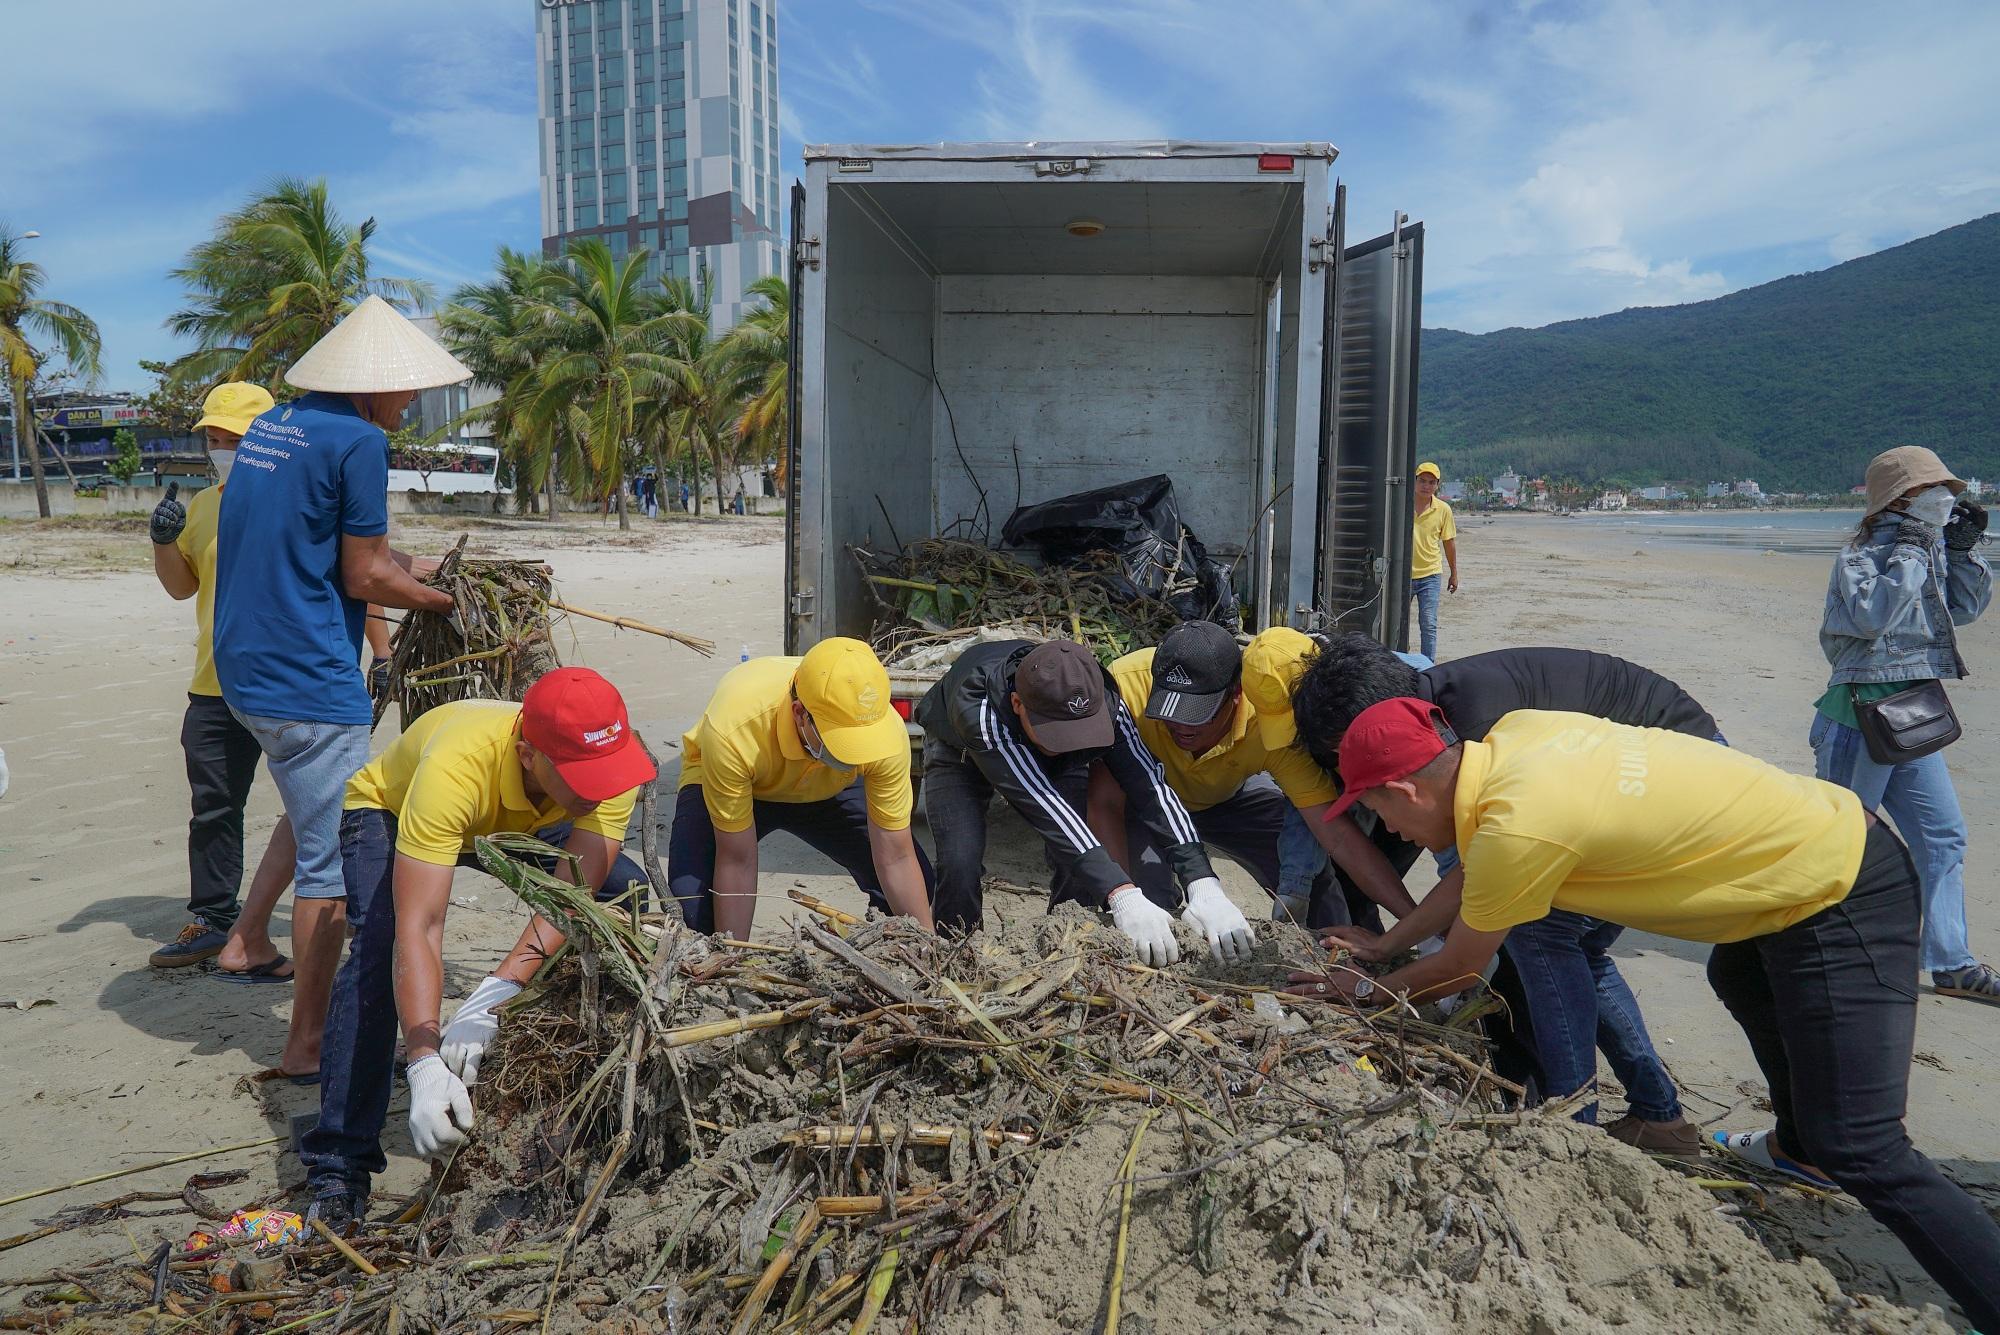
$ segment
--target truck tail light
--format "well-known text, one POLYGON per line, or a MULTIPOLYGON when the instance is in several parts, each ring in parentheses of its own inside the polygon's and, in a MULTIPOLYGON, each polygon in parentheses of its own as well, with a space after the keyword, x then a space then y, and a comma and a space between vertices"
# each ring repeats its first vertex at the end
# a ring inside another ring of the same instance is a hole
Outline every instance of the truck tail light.
POLYGON ((1287 154, 1265 153, 1258 156, 1258 170, 1264 172, 1291 172, 1294 168, 1294 156, 1287 154))
POLYGON ((893 710, 906 722, 911 720, 914 702, 906 698, 895 697, 891 702, 893 710))

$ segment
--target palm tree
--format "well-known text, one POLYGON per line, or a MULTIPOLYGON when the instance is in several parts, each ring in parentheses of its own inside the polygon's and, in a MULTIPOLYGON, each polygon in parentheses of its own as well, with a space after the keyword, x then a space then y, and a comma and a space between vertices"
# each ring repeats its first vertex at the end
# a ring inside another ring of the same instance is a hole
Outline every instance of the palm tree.
POLYGON ((734 476, 737 426, 742 414, 741 370, 726 338, 713 338, 704 301, 684 280, 670 279, 663 284, 662 307, 680 315, 671 351, 680 368, 675 392, 650 405, 642 420, 643 434, 665 466, 675 454, 686 453, 695 480, 693 491, 699 511, 700 473, 705 462, 714 484, 718 514, 727 511, 725 479, 734 476))
POLYGON ((787 439, 789 398, 790 294, 785 278, 769 276, 754 281, 747 295, 762 299, 763 304, 751 310, 721 341, 722 356, 741 408, 733 425, 736 438, 758 462, 767 462, 779 455, 787 439))
POLYGON ((497 277, 487 282, 462 286, 438 315, 440 332, 448 346, 473 373, 475 382, 498 392, 498 400, 472 409, 450 427, 480 420, 491 425, 494 439, 514 478, 518 507, 526 509, 532 496, 545 488, 550 518, 557 514, 553 437, 536 437, 524 429, 523 410, 548 330, 525 317, 528 306, 546 295, 553 267, 550 262, 502 246, 496 258, 497 277))
POLYGON ((367 248, 376 228, 372 217, 350 227, 332 206, 325 181, 281 178, 239 210, 219 219, 214 237, 194 247, 172 276, 188 286, 188 305, 170 316, 166 324, 175 334, 194 339, 198 348, 175 363, 176 374, 194 383, 233 379, 272 383, 367 295, 377 294, 399 307, 421 309, 432 300, 429 286, 414 279, 371 276, 367 248))
POLYGON ((30 340, 30 331, 51 343, 74 370, 89 378, 100 373, 101 337, 95 322, 77 308, 38 296, 46 277, 41 267, 20 257, 21 238, 7 230, 0 230, 0 363, 4 363, 13 409, 14 439, 25 448, 31 463, 39 516, 47 519, 51 514, 38 430, 32 412, 29 387, 44 365, 45 355, 30 340))
POLYGON ((644 290, 646 250, 635 250, 621 261, 600 241, 575 243, 563 260, 552 266, 544 289, 528 302, 522 313, 541 355, 518 405, 520 426, 529 438, 574 442, 563 458, 573 486, 589 495, 617 498, 620 528, 630 528, 623 483, 639 447, 639 420, 647 405, 670 401, 685 391, 691 370, 674 352, 706 329, 706 320, 644 290))

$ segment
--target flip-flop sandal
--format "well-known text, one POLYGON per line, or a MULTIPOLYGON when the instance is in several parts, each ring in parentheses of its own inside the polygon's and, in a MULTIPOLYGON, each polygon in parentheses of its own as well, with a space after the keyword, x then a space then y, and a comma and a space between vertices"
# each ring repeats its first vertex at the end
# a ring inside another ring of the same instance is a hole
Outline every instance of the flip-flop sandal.
POLYGON ((291 963, 282 952, 272 960, 245 970, 225 970, 217 967, 212 973, 218 980, 235 985, 291 984, 295 979, 292 973, 281 974, 276 971, 291 963))
POLYGON ((239 1092, 247 1092, 250 1087, 279 1081, 283 1081, 295 1087, 313 1087, 320 1083, 321 1077, 318 1071, 295 1075, 285 1072, 280 1067, 272 1067, 242 1078, 238 1083, 239 1092))
POLYGON ((1840 1192, 1843 1188, 1824 1174, 1779 1154, 1771 1146, 1771 1131, 1764 1130, 1738 1133, 1714 1132, 1710 1134, 1711 1143, 1722 1151, 1749 1163, 1775 1171, 1807 1185, 1826 1191, 1840 1192))

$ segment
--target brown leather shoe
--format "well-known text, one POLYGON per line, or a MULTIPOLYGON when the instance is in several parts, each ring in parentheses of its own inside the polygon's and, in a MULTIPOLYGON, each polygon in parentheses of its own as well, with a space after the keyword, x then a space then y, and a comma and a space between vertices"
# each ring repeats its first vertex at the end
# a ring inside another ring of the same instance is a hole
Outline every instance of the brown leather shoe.
POLYGON ((1604 1128, 1607 1133, 1620 1141, 1643 1151, 1692 1161, 1702 1158, 1703 1148, 1701 1133, 1683 1118, 1670 1122, 1651 1122, 1629 1114, 1610 1123, 1604 1128))

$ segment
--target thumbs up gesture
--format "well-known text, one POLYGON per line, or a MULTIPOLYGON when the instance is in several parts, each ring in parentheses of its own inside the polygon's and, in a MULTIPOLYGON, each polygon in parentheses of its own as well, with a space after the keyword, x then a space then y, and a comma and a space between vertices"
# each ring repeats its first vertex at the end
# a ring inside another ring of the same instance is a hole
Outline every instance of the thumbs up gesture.
POLYGON ((177 500, 178 482, 169 483, 165 496, 151 514, 150 523, 150 540, 157 545, 169 545, 175 542, 185 527, 187 517, 186 506, 177 500))

